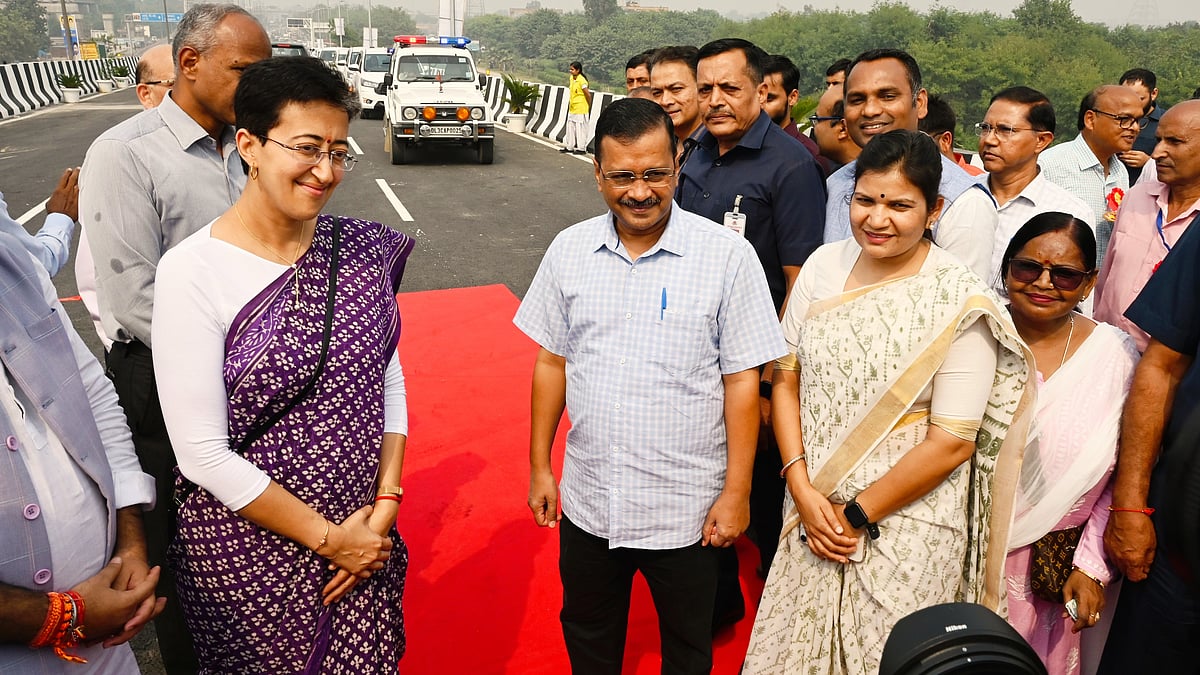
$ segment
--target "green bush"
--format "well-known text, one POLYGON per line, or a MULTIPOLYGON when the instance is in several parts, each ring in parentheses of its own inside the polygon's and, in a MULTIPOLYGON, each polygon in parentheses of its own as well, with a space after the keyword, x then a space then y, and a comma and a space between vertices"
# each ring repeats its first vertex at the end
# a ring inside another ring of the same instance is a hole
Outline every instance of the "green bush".
POLYGON ((81 76, 74 73, 61 73, 57 75, 57 81, 61 88, 81 88, 83 83, 81 76))

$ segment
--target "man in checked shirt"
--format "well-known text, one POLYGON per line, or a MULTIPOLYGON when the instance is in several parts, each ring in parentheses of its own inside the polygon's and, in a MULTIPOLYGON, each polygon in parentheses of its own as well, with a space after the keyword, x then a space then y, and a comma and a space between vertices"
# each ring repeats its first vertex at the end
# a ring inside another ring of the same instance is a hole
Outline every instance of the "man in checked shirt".
POLYGON ((759 366, 786 351, 763 269, 750 243, 723 227, 679 208, 670 199, 676 187, 675 138, 670 117, 651 100, 625 99, 609 105, 597 121, 595 161, 597 185, 611 211, 563 230, 552 243, 513 322, 540 346, 533 373, 530 507, 538 526, 553 528, 561 522, 559 567, 564 594, 561 622, 573 673, 621 673, 632 578, 639 571, 652 591, 661 626, 663 673, 708 673, 713 665, 711 627, 717 576, 716 548, 731 546, 749 523, 748 499, 758 430, 759 366), (556 485, 551 466, 551 446, 565 406, 571 418, 561 485, 556 485))

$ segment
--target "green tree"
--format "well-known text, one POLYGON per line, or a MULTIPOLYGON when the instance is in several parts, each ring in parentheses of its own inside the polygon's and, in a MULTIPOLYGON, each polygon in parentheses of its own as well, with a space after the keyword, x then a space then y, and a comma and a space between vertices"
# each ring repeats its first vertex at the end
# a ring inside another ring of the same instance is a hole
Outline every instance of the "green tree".
MULTIPOLYGON (((370 13, 371 25, 378 29, 378 46, 383 47, 391 46, 395 35, 418 34, 416 23, 412 16, 403 9, 377 5, 373 5, 370 13)), ((368 11, 364 5, 342 6, 342 16, 345 21, 345 33, 342 44, 348 47, 362 46, 363 28, 367 26, 368 11)), ((337 17, 337 9, 332 9, 330 17, 337 17)), ((335 45, 337 38, 331 34, 331 39, 335 45)))
POLYGON ((1018 23, 1026 30, 1041 34, 1052 32, 1057 32, 1064 37, 1077 31, 1082 22, 1071 6, 1071 0, 1023 0, 1022 4, 1013 10, 1013 14, 1018 23))
POLYGON ((585 13, 594 25, 598 25, 603 22, 607 18, 616 14, 620 11, 616 0, 583 0, 584 9, 585 13))
POLYGON ((36 0, 8 0, 0 5, 0 62, 22 61, 36 58, 40 49, 49 48, 49 41, 44 11, 36 0))

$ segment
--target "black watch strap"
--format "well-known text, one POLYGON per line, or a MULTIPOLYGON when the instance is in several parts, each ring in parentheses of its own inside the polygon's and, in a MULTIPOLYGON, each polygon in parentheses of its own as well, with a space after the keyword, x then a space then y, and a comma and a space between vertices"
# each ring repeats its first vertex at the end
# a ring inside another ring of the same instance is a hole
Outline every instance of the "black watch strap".
POLYGON ((844 513, 851 526, 857 529, 865 529, 872 540, 880 538, 880 531, 877 524, 870 521, 866 513, 858 503, 855 498, 846 503, 844 509, 844 513))

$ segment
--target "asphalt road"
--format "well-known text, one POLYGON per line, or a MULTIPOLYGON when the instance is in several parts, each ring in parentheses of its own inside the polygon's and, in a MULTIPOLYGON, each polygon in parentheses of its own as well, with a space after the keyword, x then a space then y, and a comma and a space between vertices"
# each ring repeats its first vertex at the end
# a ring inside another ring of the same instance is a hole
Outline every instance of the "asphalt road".
MULTIPOLYGON (((382 121, 355 120, 350 131, 359 161, 329 202, 325 212, 380 221, 414 236, 418 244, 407 266, 401 292, 457 288, 501 283, 519 296, 523 296, 551 239, 564 227, 602 212, 605 208, 595 186, 591 161, 558 153, 554 146, 539 137, 498 132, 494 165, 479 165, 471 149, 420 152, 411 164, 393 167, 383 149, 382 121), (405 220, 381 187, 382 181, 412 219, 405 220)), ((64 168, 81 165, 89 145, 101 132, 141 110, 132 88, 85 98, 80 104, 60 105, 0 123, 0 187, 13 218, 19 218, 48 198, 64 168)), ((150 627, 133 642, 144 674, 163 674, 150 627)), ((102 348, 82 303, 68 300, 64 305, 77 329, 98 356, 102 348)), ((53 279, 61 298, 77 295, 73 260, 53 279)), ((35 214, 25 225, 33 232, 41 226, 45 211, 35 214)))

